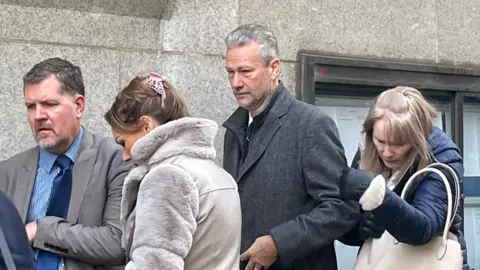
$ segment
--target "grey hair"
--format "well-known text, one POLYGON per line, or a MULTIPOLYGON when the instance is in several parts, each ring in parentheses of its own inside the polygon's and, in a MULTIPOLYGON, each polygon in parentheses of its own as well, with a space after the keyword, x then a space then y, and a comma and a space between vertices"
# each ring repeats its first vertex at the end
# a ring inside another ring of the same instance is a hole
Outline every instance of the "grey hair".
POLYGON ((23 78, 24 88, 28 85, 35 84, 39 83, 48 78, 54 75, 60 84, 61 90, 66 92, 72 95, 79 94, 85 97, 85 89, 83 81, 82 74, 80 67, 74 65, 68 61, 57 57, 55 57, 40 62, 34 65, 31 70, 26 73, 23 78))
POLYGON ((239 46, 243 46, 251 42, 257 43, 260 49, 260 56, 265 65, 274 59, 278 58, 279 52, 277 39, 273 32, 264 26, 259 24, 246 24, 238 27, 234 30, 228 34, 228 35, 225 39, 225 44, 228 49, 239 46))

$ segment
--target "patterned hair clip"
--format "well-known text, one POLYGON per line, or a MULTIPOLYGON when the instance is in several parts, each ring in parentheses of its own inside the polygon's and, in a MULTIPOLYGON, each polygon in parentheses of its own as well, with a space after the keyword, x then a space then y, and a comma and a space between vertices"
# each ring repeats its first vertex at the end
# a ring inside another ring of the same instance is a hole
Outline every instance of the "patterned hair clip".
POLYGON ((148 77, 147 80, 147 85, 152 89, 158 93, 159 95, 163 96, 164 94, 165 85, 163 77, 159 74, 157 73, 151 72, 148 77))

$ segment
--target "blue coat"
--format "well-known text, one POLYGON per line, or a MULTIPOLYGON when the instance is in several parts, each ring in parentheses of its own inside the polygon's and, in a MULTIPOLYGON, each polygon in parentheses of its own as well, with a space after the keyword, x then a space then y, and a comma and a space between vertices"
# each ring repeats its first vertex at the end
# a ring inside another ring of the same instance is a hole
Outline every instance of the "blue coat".
MULTIPOLYGON (((34 269, 34 259, 32 250, 29 244, 25 230, 25 226, 17 210, 11 201, 6 196, 3 192, 0 191, 0 225, 4 234, 15 264, 18 270, 29 270, 34 269)), ((0 251, 0 269, 5 269, 3 255, 0 251)))
MULTIPOLYGON (((426 174, 422 180, 411 186, 409 193, 403 201, 400 196, 405 183, 417 169, 415 163, 400 181, 393 191, 387 190, 384 200, 382 205, 372 211, 372 216, 371 220, 374 224, 382 226, 393 236, 399 241, 405 243, 412 245, 421 245, 427 243, 436 236, 442 234, 445 223, 447 208, 447 194, 442 180, 436 174, 426 174)), ((434 158, 440 162, 448 165, 456 171, 462 181, 464 172, 463 161, 459 149, 447 135, 441 130, 434 126, 428 138, 428 142, 431 148, 431 152, 434 158)), ((462 220, 460 216, 456 214, 450 231, 458 237, 463 251, 464 265, 464 269, 470 269, 467 264, 466 244, 460 228, 462 220)), ((360 229, 357 227, 344 236, 341 241, 349 245, 361 245, 359 233, 360 229)), ((453 193, 454 183, 448 173, 445 173, 450 182, 453 193)))

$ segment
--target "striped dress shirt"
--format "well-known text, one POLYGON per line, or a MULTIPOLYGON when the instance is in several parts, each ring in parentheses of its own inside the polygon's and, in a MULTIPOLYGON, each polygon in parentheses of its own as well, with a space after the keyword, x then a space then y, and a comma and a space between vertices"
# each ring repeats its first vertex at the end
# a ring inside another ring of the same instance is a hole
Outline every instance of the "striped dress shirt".
MULTIPOLYGON (((45 217, 48 205, 54 178, 59 174, 60 168, 54 163, 59 154, 50 152, 40 147, 37 171, 35 181, 28 210, 26 223, 34 221, 40 218, 45 217)), ((83 136, 83 128, 81 128, 79 133, 73 142, 64 154, 74 162, 83 136)), ((59 264, 58 270, 64 270, 64 262, 63 258, 59 264)), ((38 255, 38 250, 34 249, 35 257, 38 255)))

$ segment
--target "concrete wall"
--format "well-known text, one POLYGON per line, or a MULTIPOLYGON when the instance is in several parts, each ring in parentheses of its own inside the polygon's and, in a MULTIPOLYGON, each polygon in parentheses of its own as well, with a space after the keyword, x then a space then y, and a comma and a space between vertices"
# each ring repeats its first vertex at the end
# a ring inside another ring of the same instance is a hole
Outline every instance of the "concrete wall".
MULTIPOLYGON (((34 145, 27 124, 23 102, 21 77, 35 63, 48 57, 59 56, 69 59, 83 68, 87 90, 87 111, 83 124, 91 130, 109 135, 109 130, 102 116, 111 103, 116 92, 138 73, 155 70, 165 74, 187 98, 195 114, 215 119, 220 123, 228 117, 235 107, 224 69, 224 50, 223 39, 228 32, 240 24, 250 22, 267 23, 278 36, 283 64, 282 78, 291 90, 295 89, 296 53, 301 49, 313 50, 323 54, 346 55, 362 57, 397 59, 425 62, 445 62, 465 65, 480 63, 480 51, 476 49, 480 42, 480 33, 476 29, 480 22, 480 0, 453 0, 405 1, 373 0, 369 1, 307 0, 290 1, 284 0, 204 0, 122 1, 122 5, 114 1, 62 1, 0 0, 0 80, 3 86, 0 96, 4 106, 0 113, 3 119, 0 123, 0 159, 4 159, 19 151, 34 145)), ((217 139, 217 148, 221 156, 222 129, 217 139)))

